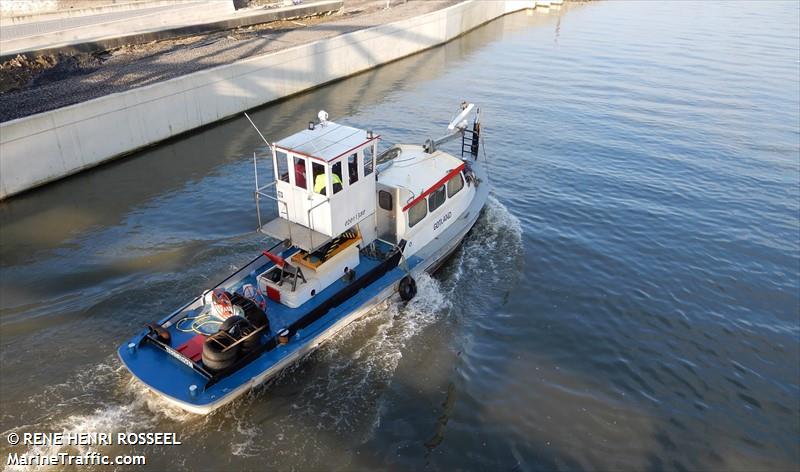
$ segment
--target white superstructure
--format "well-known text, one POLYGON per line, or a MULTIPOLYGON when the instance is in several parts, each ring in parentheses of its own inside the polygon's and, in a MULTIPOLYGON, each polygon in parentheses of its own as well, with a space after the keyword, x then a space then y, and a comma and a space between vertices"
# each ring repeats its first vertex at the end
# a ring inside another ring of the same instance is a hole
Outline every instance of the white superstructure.
POLYGON ((290 307, 298 307, 359 265, 360 252, 379 240, 391 247, 397 247, 407 258, 422 250, 466 213, 475 196, 479 182, 470 167, 476 161, 480 128, 477 116, 469 130, 466 118, 474 109, 474 105, 463 103, 459 112, 448 126, 448 134, 436 140, 428 139, 424 145, 399 144, 377 156, 379 137, 370 131, 330 122, 326 112, 320 110, 318 122, 309 122, 308 128, 271 144, 274 182, 258 188, 257 195, 273 199, 277 202, 278 217, 262 226, 259 212, 260 231, 298 248, 298 252, 286 260, 290 271, 274 269, 258 277, 259 289, 271 299, 290 307), (438 149, 439 144, 461 137, 462 156, 458 157, 438 149), (275 185, 275 197, 262 191, 268 187, 275 185))
POLYGON ((380 165, 378 179, 378 200, 377 219, 378 237, 388 242, 395 244, 402 240, 408 241, 404 253, 409 256, 451 224, 470 202, 475 190, 474 185, 468 185, 466 176, 468 171, 466 161, 439 150, 428 153, 419 145, 399 145, 387 151, 395 155, 385 167, 380 165))
MULTIPOLYGON (((308 128, 272 144, 276 192, 279 216, 289 222, 309 229, 321 236, 311 233, 308 241, 299 234, 288 235, 284 224, 274 224, 275 228, 268 226, 266 232, 281 239, 292 239, 298 246, 310 251, 367 219, 374 219, 375 205, 375 156, 379 137, 367 131, 327 121, 310 123, 308 128)), ((367 235, 371 234, 368 228, 362 231, 367 235)))

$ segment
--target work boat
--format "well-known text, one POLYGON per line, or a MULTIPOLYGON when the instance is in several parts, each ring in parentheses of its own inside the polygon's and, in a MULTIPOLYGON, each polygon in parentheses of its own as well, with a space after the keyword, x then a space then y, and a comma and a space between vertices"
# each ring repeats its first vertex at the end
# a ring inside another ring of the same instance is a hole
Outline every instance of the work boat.
POLYGON ((254 155, 256 175, 256 202, 259 230, 279 242, 202 295, 158 322, 153 322, 118 349, 119 356, 128 370, 154 392, 187 411, 206 414, 231 401, 299 359, 396 292, 406 302, 416 295, 415 278, 424 271, 433 272, 453 253, 477 219, 489 193, 485 157, 478 157, 481 146, 479 112, 472 104, 463 104, 442 138, 426 140, 423 145, 395 145, 378 155, 379 134, 331 122, 324 111, 303 130, 270 145, 274 180, 262 186, 258 180, 258 162, 254 155), (439 150, 439 146, 450 140, 461 140, 461 151, 459 156, 439 150), (276 218, 263 223, 262 212, 270 205, 276 218))

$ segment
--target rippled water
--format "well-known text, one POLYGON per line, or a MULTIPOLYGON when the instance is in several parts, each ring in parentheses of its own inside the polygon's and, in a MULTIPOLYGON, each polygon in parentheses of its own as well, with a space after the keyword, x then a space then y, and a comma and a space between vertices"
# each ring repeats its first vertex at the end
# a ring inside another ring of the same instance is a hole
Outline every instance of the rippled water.
MULTIPOLYGON (((156 400, 122 370, 113 349, 144 323, 160 317, 249 259, 259 248, 252 197, 251 152, 265 150, 243 119, 231 120, 141 152, 132 157, 0 204, 2 279, 0 287, 0 431, 177 431, 184 445, 173 448, 139 448, 153 468, 307 470, 370 467, 443 470, 797 470, 800 466, 800 220, 800 6, 795 2, 602 2, 505 17, 444 46, 257 111, 252 115, 273 140, 295 131, 322 107, 340 122, 377 129, 390 141, 420 141, 443 130, 443 122, 462 98, 481 103, 495 195, 462 248, 436 277, 420 280, 420 295, 410 304, 387 303, 266 387, 206 418, 183 414, 156 400)), ((131 452, 116 447, 101 449, 106 454, 131 452)), ((16 451, 0 440, 0 452, 16 451)))

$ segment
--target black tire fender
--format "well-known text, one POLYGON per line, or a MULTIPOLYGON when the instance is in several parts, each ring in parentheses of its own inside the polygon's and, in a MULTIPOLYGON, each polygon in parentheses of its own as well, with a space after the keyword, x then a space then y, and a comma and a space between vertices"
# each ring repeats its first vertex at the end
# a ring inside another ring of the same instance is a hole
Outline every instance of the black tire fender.
POLYGON ((415 296, 417 292, 417 288, 415 280, 409 275, 407 275, 400 280, 398 291, 400 296, 403 301, 410 301, 415 296))
POLYGON ((264 331, 268 331, 269 325, 268 318, 264 311, 260 309, 254 309, 245 315, 246 319, 256 328, 261 328, 259 327, 266 326, 264 331))
POLYGON ((262 334, 260 333, 255 333, 246 339, 241 343, 242 347, 241 351, 243 354, 251 352, 261 344, 262 334))
MULTIPOLYGON (((267 318, 263 311, 259 310, 247 314, 246 318, 239 316, 232 316, 223 321, 218 331, 226 331, 234 337, 239 338, 242 332, 242 327, 246 327, 258 328, 259 326, 254 321, 267 324, 267 318)), ((240 344, 240 352, 244 354, 253 350, 261 344, 261 334, 255 334, 243 340, 240 344)))
POLYGON ((218 331, 229 331, 233 327, 238 324, 245 321, 245 318, 238 316, 231 316, 223 321, 219 327, 218 331))
POLYGON ((203 365, 207 370, 212 371, 218 371, 223 370, 231 366, 235 361, 235 359, 231 359, 226 361, 216 361, 204 358, 203 361, 203 365))
MULTIPOLYGON (((238 344, 223 352, 223 348, 216 340, 206 339, 203 345, 203 349, 202 356, 203 364, 213 369, 210 364, 222 364, 226 367, 231 364, 237 359, 242 344, 238 344)), ((218 369, 225 367, 217 367, 218 369)))

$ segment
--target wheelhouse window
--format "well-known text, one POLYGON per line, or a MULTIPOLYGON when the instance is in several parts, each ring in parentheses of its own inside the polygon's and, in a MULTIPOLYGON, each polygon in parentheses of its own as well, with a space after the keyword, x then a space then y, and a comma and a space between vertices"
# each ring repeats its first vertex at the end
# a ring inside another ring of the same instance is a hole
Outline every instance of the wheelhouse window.
POLYGON ((363 149, 364 157, 363 174, 365 177, 372 174, 374 166, 374 151, 373 144, 363 149))
POLYGON ((276 174, 277 179, 285 182, 289 182, 289 177, 288 156, 286 152, 276 150, 275 154, 275 158, 276 174))
POLYGON ((408 223, 409 227, 412 227, 419 223, 427 214, 427 204, 425 199, 421 199, 408 210, 408 223))
POLYGON ((358 170, 358 157, 357 153, 353 153, 355 154, 350 155, 348 159, 348 169, 349 185, 351 185, 358 181, 359 177, 358 170))
POLYGON ((300 188, 307 189, 306 166, 305 159, 300 157, 294 156, 294 173, 295 185, 300 188))
POLYGON ((428 196, 428 203, 429 211, 432 212, 439 208, 446 200, 445 193, 445 186, 443 185, 428 196))
POLYGON ((378 193, 378 199, 380 208, 389 211, 393 210, 392 194, 388 192, 381 189, 378 193))
POLYGON ((325 173, 325 169, 324 165, 312 161, 312 172, 313 176, 314 192, 323 195, 327 195, 327 179, 325 173))
POLYGON ((462 189, 464 185, 462 174, 460 172, 453 176, 447 183, 447 194, 448 198, 452 197, 462 189))
POLYGON ((342 162, 338 161, 331 167, 332 171, 331 178, 331 182, 333 189, 333 194, 335 194, 342 190, 342 162))

